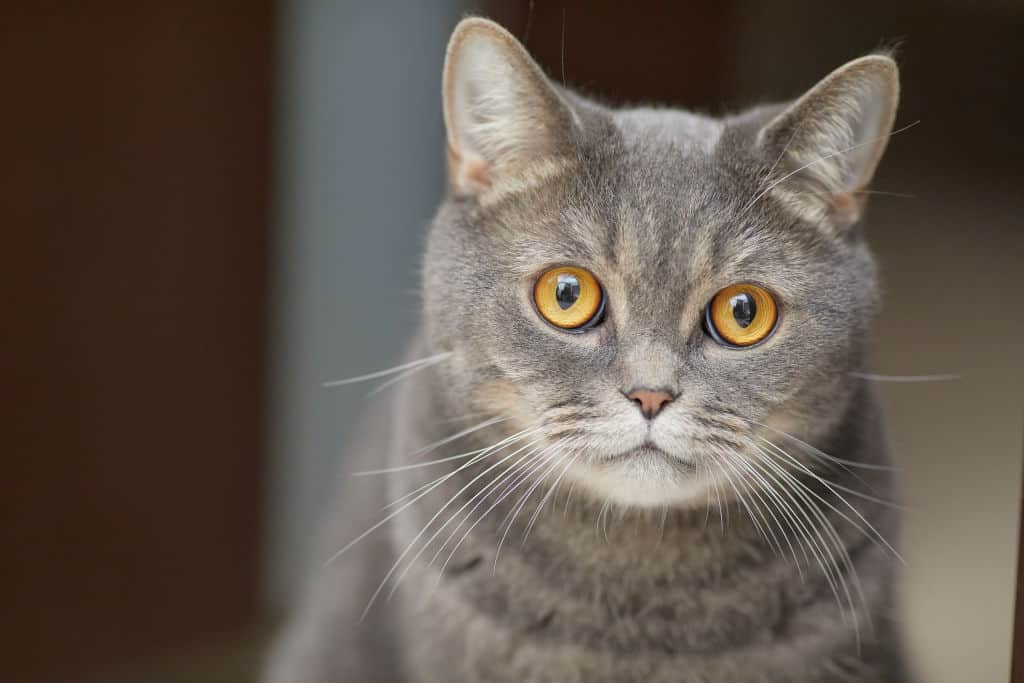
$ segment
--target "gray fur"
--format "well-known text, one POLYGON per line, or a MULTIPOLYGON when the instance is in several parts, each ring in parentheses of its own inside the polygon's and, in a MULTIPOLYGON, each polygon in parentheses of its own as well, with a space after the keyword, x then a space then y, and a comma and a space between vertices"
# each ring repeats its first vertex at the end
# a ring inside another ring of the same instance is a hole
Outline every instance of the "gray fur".
MULTIPOLYGON (((401 382, 388 406, 379 408, 353 458, 355 470, 394 467, 486 447, 527 427, 543 426, 544 446, 565 437, 547 478, 518 506, 543 468, 488 511, 496 494, 474 509, 472 497, 516 460, 473 479, 514 449, 512 445, 464 468, 466 459, 347 483, 325 540, 325 557, 383 517, 382 505, 445 474, 451 475, 387 525, 322 569, 273 660, 268 679, 274 683, 356 681, 549 681, 553 682, 898 681, 905 677, 892 611, 894 554, 867 530, 868 522, 893 545, 898 522, 893 508, 875 500, 894 496, 879 408, 869 386, 848 374, 862 369, 879 300, 875 267, 857 221, 863 204, 856 194, 870 178, 884 145, 871 138, 858 162, 835 156, 839 169, 802 169, 812 144, 836 143, 819 157, 865 140, 856 127, 860 93, 895 92, 895 71, 887 57, 871 57, 832 77, 792 107, 767 106, 720 120, 672 110, 610 110, 539 79, 538 71, 517 71, 547 108, 522 113, 553 143, 518 160, 508 146, 488 169, 490 185, 455 186, 432 222, 425 259, 423 324, 412 345, 411 359, 449 351, 451 356, 401 382), (596 274, 607 292, 607 318, 586 334, 567 334, 542 322, 529 301, 537 275, 556 264, 581 265, 596 274), (742 351, 721 347, 703 330, 703 309, 717 291, 736 282, 763 283, 780 301, 780 323, 766 342, 742 351), (651 424, 649 435, 672 459, 612 458, 637 446, 647 424, 621 392, 633 386, 665 386, 678 396, 651 424), (811 494, 795 498, 741 467, 771 441, 794 458, 783 466, 811 494), (848 567, 838 555, 835 591, 780 501, 788 502, 813 538, 836 538, 852 560, 848 567), (509 418, 427 455, 411 455, 423 446, 494 415, 509 418), (383 592, 360 623, 366 602, 400 556, 393 578, 402 577, 393 601, 383 592), (744 502, 707 487, 707 477, 729 467, 744 502), (610 471, 624 492, 605 496, 586 482, 591 471, 610 471), (652 486, 679 498, 645 505, 643 497, 652 486), (577 462, 556 489, 548 488, 569 457, 577 462), (830 489, 814 475, 868 498, 830 489), (473 526, 447 564, 448 551, 473 526), (443 508, 416 544, 417 534, 443 508)), ((468 19, 452 42, 481 30, 518 65, 526 52, 493 23, 468 19)), ((876 128, 888 135, 895 99, 882 105, 876 128)), ((455 165, 468 154, 452 149, 455 165)))

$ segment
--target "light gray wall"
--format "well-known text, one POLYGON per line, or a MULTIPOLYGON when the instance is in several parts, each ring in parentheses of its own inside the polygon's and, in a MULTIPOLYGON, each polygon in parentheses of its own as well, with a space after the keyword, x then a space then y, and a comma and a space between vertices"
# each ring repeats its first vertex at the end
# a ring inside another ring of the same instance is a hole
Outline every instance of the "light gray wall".
POLYGON ((267 479, 269 548, 266 566, 270 604, 282 606, 294 598, 308 567, 315 532, 333 486, 335 469, 367 386, 322 389, 323 381, 360 374, 396 363, 417 317, 418 262, 424 230, 442 192, 444 167, 440 80, 445 41, 458 17, 459 3, 455 0, 391 3, 302 0, 280 5, 278 44, 276 174, 276 235, 272 250, 274 286, 269 421, 270 460, 267 479))

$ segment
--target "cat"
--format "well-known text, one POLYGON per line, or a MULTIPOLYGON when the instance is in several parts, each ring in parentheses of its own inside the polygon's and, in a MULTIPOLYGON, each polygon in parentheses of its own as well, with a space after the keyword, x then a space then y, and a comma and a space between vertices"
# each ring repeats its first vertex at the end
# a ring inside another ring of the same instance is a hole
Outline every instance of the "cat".
POLYGON ((450 188, 430 228, 424 263, 422 321, 391 399, 368 416, 351 468, 379 472, 365 478, 345 478, 324 539, 324 564, 271 659, 266 678, 271 683, 525 681, 578 682, 903 681, 908 677, 893 611, 898 507, 878 400, 861 378, 880 298, 877 272, 860 224, 870 181, 892 131, 899 93, 898 67, 888 54, 870 54, 840 67, 791 104, 761 106, 723 119, 658 108, 611 109, 549 80, 513 35, 486 19, 469 17, 453 30, 443 71, 443 101, 450 188))

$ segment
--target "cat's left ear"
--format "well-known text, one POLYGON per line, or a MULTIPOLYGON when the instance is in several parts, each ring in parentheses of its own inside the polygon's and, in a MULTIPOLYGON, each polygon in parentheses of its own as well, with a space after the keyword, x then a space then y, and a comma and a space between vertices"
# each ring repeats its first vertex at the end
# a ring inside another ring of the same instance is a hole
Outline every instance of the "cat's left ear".
POLYGON ((834 71, 760 130, 757 143, 765 148, 769 158, 777 159, 768 182, 774 193, 810 220, 818 222, 824 221, 841 229, 850 226, 859 219, 865 203, 866 191, 885 149, 892 130, 899 98, 899 77, 897 64, 888 55, 871 55, 854 60, 834 71))
POLYGON ((461 194, 474 195, 510 183, 521 183, 531 178, 538 179, 557 166, 558 160, 566 155, 575 127, 579 125, 575 113, 523 47, 511 34, 495 23, 481 18, 471 18, 461 21, 452 34, 447 50, 443 79, 443 105, 447 135, 450 178, 454 190, 461 194))

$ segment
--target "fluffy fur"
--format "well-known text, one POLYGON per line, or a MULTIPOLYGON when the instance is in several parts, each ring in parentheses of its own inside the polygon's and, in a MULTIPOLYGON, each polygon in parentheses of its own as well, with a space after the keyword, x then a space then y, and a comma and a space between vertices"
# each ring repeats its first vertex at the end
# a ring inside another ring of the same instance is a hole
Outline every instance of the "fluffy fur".
POLYGON ((861 370, 879 301, 875 267, 858 224, 866 188, 891 130, 898 94, 897 67, 887 56, 868 56, 842 67, 790 106, 765 106, 724 120, 661 109, 610 110, 549 82, 515 39, 494 23, 472 18, 458 25, 449 47, 444 83, 451 188, 431 227, 425 259, 423 324, 412 345, 411 358, 438 356, 400 383, 388 408, 376 410, 352 459, 355 469, 392 469, 387 476, 345 481, 325 538, 324 556, 346 549, 321 570, 271 664, 273 683, 356 681, 586 681, 904 681, 891 607, 897 519, 878 404, 869 387, 849 373, 861 370), (601 282, 606 294, 606 318, 584 334, 568 334, 541 321, 530 300, 534 281, 559 263, 587 267, 601 282), (766 341, 748 349, 723 348, 703 329, 703 310, 717 291, 736 282, 760 283, 780 302, 779 326, 766 341), (649 421, 624 394, 634 387, 665 388, 676 398, 649 421), (346 545, 391 513, 392 520, 353 546, 346 545))

